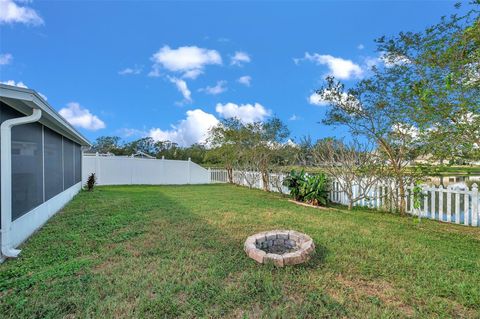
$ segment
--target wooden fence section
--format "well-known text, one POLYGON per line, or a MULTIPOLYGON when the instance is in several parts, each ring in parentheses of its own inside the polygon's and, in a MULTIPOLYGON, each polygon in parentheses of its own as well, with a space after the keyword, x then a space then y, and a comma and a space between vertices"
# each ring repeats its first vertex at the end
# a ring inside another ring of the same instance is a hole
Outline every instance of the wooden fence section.
MULTIPOLYGON (((460 224, 468 226, 480 227, 480 198, 477 184, 473 184, 471 188, 465 187, 446 187, 448 188, 429 186, 425 185, 422 189, 422 197, 421 204, 419 209, 414 209, 413 200, 413 185, 408 186, 406 199, 407 209, 407 213, 417 216, 420 214, 422 218, 432 219, 444 222, 460 224)), ((371 189, 367 197, 355 203, 355 206, 369 207, 369 208, 387 211, 392 211, 394 198, 398 198, 398 194, 392 194, 392 189, 384 185, 378 185, 371 189)), ((249 172, 233 171, 233 183, 252 188, 264 189, 260 172, 249 172)), ((270 181, 269 190, 285 194, 289 193, 288 189, 282 185, 285 174, 270 173, 270 181)), ((338 182, 334 181, 331 188, 330 195, 330 200, 335 203, 348 205, 348 199, 345 193, 341 189, 338 182)), ((228 183, 228 176, 226 170, 218 169, 210 169, 211 178, 212 182, 228 183)), ((354 187, 353 192, 359 192, 354 187)))

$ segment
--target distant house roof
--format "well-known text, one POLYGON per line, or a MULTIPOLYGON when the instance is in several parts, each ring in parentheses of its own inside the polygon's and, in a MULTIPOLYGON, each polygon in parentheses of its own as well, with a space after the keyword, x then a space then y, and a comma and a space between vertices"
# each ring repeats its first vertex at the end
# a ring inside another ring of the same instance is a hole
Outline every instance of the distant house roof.
POLYGON ((155 157, 145 153, 141 151, 137 151, 136 153, 131 155, 133 157, 139 157, 144 158, 155 159, 155 157))
POLYGON ((62 135, 84 146, 91 146, 91 143, 79 132, 49 105, 47 101, 43 98, 34 90, 2 84, 0 84, 0 100, 23 114, 30 115, 32 109, 39 108, 42 112, 42 116, 39 122, 44 125, 62 135))

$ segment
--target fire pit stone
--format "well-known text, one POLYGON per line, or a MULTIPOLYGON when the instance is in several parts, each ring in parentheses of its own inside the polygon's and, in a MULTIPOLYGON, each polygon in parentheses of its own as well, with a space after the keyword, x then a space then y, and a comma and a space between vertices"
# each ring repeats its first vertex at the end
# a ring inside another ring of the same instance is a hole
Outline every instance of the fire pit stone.
POLYGON ((274 266, 282 267, 286 265, 295 265, 308 261, 315 250, 315 246, 311 237, 305 234, 291 230, 275 230, 271 231, 263 232, 248 237, 244 245, 244 250, 249 257, 260 263, 266 264, 269 263, 276 265, 274 266))

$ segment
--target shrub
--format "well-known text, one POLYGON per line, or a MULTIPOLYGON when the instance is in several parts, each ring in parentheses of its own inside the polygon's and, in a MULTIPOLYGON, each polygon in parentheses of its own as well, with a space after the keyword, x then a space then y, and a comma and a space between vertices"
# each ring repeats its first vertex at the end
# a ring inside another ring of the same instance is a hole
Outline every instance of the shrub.
POLYGON ((86 183, 87 189, 88 191, 92 191, 96 183, 96 178, 95 173, 91 173, 88 178, 86 183))
POLYGON ((288 176, 284 179, 283 184, 285 186, 290 190, 290 195, 296 200, 301 201, 304 199, 302 198, 300 189, 301 187, 305 182, 306 178, 304 170, 303 169, 298 173, 294 170, 292 170, 288 176))
POLYGON ((319 206, 326 206, 328 203, 328 199, 330 188, 330 182, 326 174, 322 173, 314 175, 307 175, 303 170, 297 173, 295 170, 292 170, 289 175, 285 178, 283 184, 290 190, 290 194, 296 201, 302 201, 319 206))
POLYGON ((304 201, 309 203, 313 205, 322 206, 326 206, 328 203, 328 199, 330 188, 330 182, 328 178, 324 173, 320 173, 320 174, 308 176, 302 190, 304 201))

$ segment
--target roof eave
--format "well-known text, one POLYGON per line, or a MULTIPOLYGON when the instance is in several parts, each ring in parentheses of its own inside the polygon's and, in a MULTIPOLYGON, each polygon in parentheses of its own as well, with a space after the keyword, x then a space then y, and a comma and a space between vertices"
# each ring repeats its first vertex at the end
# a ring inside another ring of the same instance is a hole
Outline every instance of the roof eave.
POLYGON ((42 110, 42 118, 40 122, 48 127, 55 129, 54 127, 50 127, 49 123, 54 126, 61 131, 67 133, 68 137, 73 139, 80 144, 84 146, 91 146, 91 143, 66 120, 59 114, 35 91, 31 89, 23 88, 2 84, 0 84, 0 98, 3 98, 17 100, 21 100, 26 107, 33 108, 38 108, 42 110))

